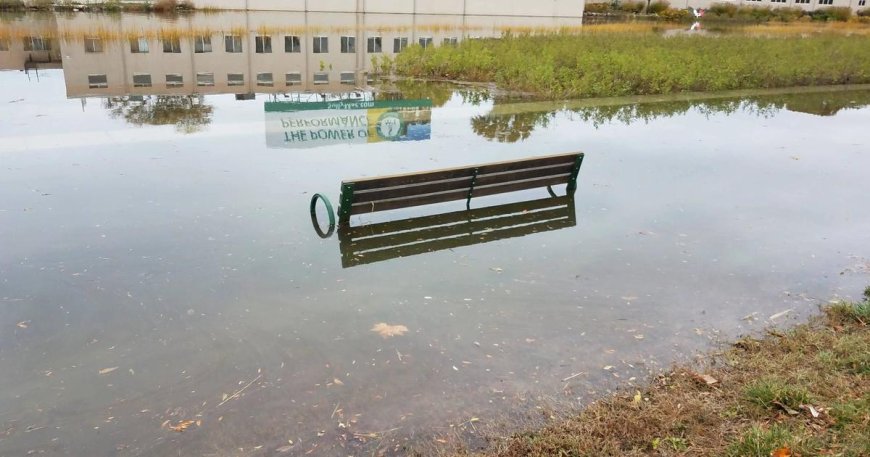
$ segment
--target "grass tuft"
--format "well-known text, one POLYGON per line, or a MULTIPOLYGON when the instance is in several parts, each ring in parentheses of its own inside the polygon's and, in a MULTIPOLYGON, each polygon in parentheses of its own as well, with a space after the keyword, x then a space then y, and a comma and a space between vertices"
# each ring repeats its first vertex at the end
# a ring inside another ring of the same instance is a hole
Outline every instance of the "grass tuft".
POLYGON ((746 388, 745 393, 746 397, 749 401, 769 409, 776 409, 786 407, 796 411, 802 405, 810 403, 809 393, 805 389, 788 384, 778 379, 772 378, 767 378, 752 383, 746 388))
POLYGON ((794 441, 794 437, 786 427, 775 424, 769 427, 754 426, 744 433, 739 440, 729 445, 727 451, 728 457, 769 457, 775 449, 785 447, 794 441))

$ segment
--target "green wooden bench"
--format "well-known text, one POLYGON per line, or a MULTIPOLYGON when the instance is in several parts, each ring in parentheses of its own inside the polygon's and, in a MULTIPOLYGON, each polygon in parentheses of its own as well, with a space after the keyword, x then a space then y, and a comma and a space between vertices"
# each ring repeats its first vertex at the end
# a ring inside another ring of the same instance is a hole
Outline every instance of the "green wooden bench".
MULTIPOLYGON (((571 195, 575 192, 577 176, 585 154, 580 152, 458 167, 429 171, 364 178, 342 181, 338 212, 338 226, 348 226, 352 215, 362 214, 465 199, 468 209, 473 198, 547 186, 551 195, 556 196, 551 187, 566 183, 566 193, 571 195)), ((330 236, 335 228, 330 201, 321 194, 315 194, 312 198, 310 207, 315 227, 321 237, 330 236), (329 213, 331 229, 324 234, 316 222, 315 209, 318 199, 323 199, 329 213)))

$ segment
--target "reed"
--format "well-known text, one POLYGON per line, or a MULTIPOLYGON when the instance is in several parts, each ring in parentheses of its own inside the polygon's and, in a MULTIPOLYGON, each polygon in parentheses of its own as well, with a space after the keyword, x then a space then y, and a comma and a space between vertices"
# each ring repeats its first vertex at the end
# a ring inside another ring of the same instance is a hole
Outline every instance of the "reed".
POLYGON ((865 35, 845 35, 837 33, 818 33, 799 40, 790 35, 758 36, 739 34, 716 36, 667 36, 651 32, 606 33, 590 30, 579 34, 509 35, 500 39, 466 40, 456 47, 422 48, 414 45, 396 57, 395 68, 400 75, 424 78, 443 78, 485 82, 493 81, 505 89, 536 93, 554 98, 573 97, 595 97, 711 91, 815 85, 870 83, 870 42, 865 35))

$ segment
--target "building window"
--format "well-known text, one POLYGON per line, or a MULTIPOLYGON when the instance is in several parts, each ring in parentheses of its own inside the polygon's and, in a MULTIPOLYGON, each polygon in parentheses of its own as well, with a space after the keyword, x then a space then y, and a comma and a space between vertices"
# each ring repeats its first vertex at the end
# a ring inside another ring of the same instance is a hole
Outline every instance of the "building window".
POLYGON ((352 36, 341 36, 341 53, 355 53, 356 51, 355 47, 356 37, 352 36))
POLYGON ((313 39, 313 53, 328 53, 328 37, 322 36, 314 36, 313 39))
POLYGON ((151 74, 133 74, 133 87, 151 87, 152 83, 151 74))
POLYGON ((228 86, 244 86, 244 75, 237 73, 231 73, 227 75, 227 80, 228 86))
POLYGON ((9 51, 9 41, 5 39, 1 38, 0 39, 0 51, 9 51))
POLYGON ((273 73, 257 73, 257 86, 273 87, 273 73))
POLYGON ((831 5, 833 4, 833 0, 819 0, 818 4, 823 5, 831 5))
POLYGON ((28 36, 23 39, 25 51, 51 51, 51 45, 49 41, 41 37, 28 36))
POLYGON ((241 36, 235 35, 226 35, 225 38, 225 49, 227 53, 239 53, 243 52, 241 36))
POLYGON ((859 0, 858 2, 858 6, 861 7, 866 6, 866 0, 859 0))
POLYGON ((325 72, 316 72, 313 76, 313 83, 316 84, 328 84, 329 82, 329 74, 325 72))
MULTIPOLYGON (((456 37, 449 37, 443 39, 442 45, 451 46, 456 46, 458 43, 458 38, 456 37)), ((787 0, 778 0, 784 2, 787 0)))
POLYGON ((194 40, 194 53, 211 53, 212 49, 211 36, 196 36, 194 40))
POLYGON ((398 53, 407 48, 408 44, 408 40, 407 36, 402 38, 394 38, 394 42, 393 51, 394 53, 398 53))
POLYGON ((420 37, 418 41, 421 47, 426 48, 432 45, 433 41, 434 40, 430 37, 420 37))
POLYGON ((356 81, 355 74, 354 72, 341 72, 340 75, 340 83, 344 85, 355 85, 356 81))
POLYGON ((94 37, 87 37, 84 39, 85 49, 85 53, 99 53, 103 52, 103 48, 102 39, 94 37))
POLYGON ((88 75, 88 84, 89 88, 108 88, 107 76, 104 74, 99 74, 97 75, 88 75))
POLYGON ((137 37, 139 38, 134 38, 130 40, 130 47, 131 53, 149 53, 149 45, 147 40, 143 37, 137 37))
POLYGON ((286 53, 297 53, 301 52, 301 41, 299 36, 284 36, 285 50, 286 53))
POLYGON ((197 86, 214 86, 214 73, 196 73, 196 80, 197 86))
POLYGON ((301 85, 302 81, 302 77, 301 73, 297 72, 292 72, 290 73, 286 73, 285 78, 285 82, 287 86, 297 85, 301 85))
POLYGON ((369 37, 367 41, 367 53, 382 53, 382 37, 369 37))
POLYGON ((809 4, 810 2, 810 0, 795 0, 795 3, 798 4, 809 4))
POLYGON ((256 53, 272 53, 272 49, 271 38, 270 36, 255 36, 256 53))
POLYGON ((163 53, 181 53, 180 46, 180 40, 176 38, 174 39, 163 39, 163 53))
POLYGON ((166 88, 180 87, 184 86, 183 85, 183 76, 180 74, 166 74, 165 78, 166 82, 166 88))

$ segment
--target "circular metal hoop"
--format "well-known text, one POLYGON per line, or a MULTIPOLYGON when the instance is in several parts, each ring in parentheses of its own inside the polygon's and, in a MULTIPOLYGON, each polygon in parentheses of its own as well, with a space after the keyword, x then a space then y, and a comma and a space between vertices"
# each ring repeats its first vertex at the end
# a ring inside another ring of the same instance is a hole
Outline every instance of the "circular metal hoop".
POLYGON ((328 198, 320 193, 317 193, 312 196, 310 204, 310 212, 312 223, 316 232, 320 238, 326 239, 332 236, 335 230, 335 217, 332 205, 328 198), (317 200, 322 200, 327 211, 329 222, 328 230, 324 233, 321 228, 318 221, 316 211, 317 200))

